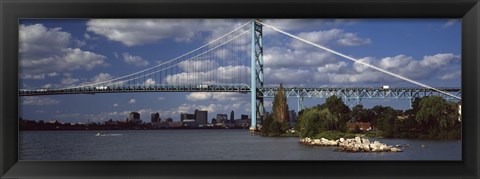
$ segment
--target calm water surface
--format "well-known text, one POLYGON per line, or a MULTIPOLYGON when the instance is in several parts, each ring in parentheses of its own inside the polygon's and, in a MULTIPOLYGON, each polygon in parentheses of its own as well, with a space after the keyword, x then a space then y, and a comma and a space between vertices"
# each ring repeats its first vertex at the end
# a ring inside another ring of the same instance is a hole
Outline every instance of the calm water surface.
POLYGON ((445 141, 397 139, 373 139, 389 145, 410 145, 400 153, 355 153, 335 152, 333 147, 306 146, 298 143, 299 137, 267 137, 253 136, 246 130, 239 130, 231 129, 229 130, 161 130, 137 131, 21 131, 19 135, 20 139, 20 160, 461 160, 461 142, 449 140, 445 141), (105 136, 96 136, 97 132, 105 133, 105 136), (428 148, 421 148, 422 143, 428 148))

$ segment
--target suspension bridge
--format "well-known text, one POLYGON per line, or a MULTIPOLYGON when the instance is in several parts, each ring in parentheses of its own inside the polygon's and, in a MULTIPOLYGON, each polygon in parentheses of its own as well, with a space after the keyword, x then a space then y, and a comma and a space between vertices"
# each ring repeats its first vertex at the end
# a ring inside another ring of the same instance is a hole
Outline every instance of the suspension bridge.
POLYGON ((252 20, 217 38, 191 51, 170 60, 162 62, 156 65, 134 73, 100 82, 82 84, 74 86, 59 88, 19 89, 19 96, 61 95, 78 94, 124 93, 135 92, 228 92, 251 93, 251 108, 252 130, 256 130, 257 124, 263 117, 264 111, 264 98, 273 98, 279 87, 264 86, 263 39, 263 26, 290 37, 328 52, 405 81, 415 84, 419 88, 387 88, 345 87, 285 87, 287 97, 294 97, 298 99, 298 110, 303 109, 303 98, 327 98, 333 95, 339 96, 345 101, 354 100, 359 104, 362 99, 408 99, 412 101, 415 97, 432 96, 440 96, 448 100, 461 101, 461 88, 436 88, 380 68, 356 59, 336 51, 291 34, 259 20, 252 20))

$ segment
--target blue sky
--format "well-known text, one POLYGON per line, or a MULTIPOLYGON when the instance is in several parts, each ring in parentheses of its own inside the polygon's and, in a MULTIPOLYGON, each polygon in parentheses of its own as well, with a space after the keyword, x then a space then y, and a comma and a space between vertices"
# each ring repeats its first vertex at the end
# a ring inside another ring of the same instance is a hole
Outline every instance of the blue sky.
MULTIPOLYGON (((19 46, 20 89, 51 88, 58 88, 103 81, 133 73, 177 57, 210 41, 246 23, 247 19, 61 19, 22 19, 19 23, 19 46)), ((283 30, 392 72, 435 87, 461 87, 461 23, 459 19, 269 19, 264 21, 283 30)), ((119 120, 125 119, 131 111, 140 111, 143 121, 149 121, 150 113, 159 112, 162 119, 170 117, 178 121, 181 112, 193 113, 194 109, 209 110, 209 120, 218 113, 229 114, 231 110, 235 110, 235 117, 240 119, 240 114, 250 114, 250 94, 224 93, 124 93, 120 94, 71 95, 20 97, 20 116, 27 119, 40 120, 49 120, 54 119, 67 122, 98 122, 110 119, 119 120)), ((342 87, 361 86, 373 87, 387 85, 394 87, 414 87, 414 85, 351 62, 318 49, 264 27, 264 41, 265 81, 266 85, 277 85, 282 82, 287 86, 338 86, 342 87)), ((377 105, 390 105, 399 109, 406 109, 409 105, 407 100, 362 100, 366 107, 377 105)), ((304 106, 308 107, 324 102, 320 99, 306 99, 304 106)), ((297 98, 289 98, 290 109, 297 109, 297 98)), ((266 110, 271 111, 271 100, 266 100, 266 110)))

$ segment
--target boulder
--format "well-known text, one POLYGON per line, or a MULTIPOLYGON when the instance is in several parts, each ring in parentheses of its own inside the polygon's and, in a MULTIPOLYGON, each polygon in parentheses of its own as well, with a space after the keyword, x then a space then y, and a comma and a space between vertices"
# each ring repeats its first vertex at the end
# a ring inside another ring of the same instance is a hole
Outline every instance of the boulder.
POLYGON ((355 137, 355 142, 358 143, 362 143, 361 138, 359 137, 355 137))

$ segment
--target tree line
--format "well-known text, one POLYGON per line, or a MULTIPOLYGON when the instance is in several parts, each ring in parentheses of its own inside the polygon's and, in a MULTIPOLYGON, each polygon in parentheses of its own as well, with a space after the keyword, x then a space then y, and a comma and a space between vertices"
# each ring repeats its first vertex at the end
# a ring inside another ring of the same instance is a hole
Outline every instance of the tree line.
MULTIPOLYGON (((332 96, 326 99, 325 103, 300 111, 298 115, 297 124, 295 128, 300 137, 316 137, 335 138, 349 136, 355 133, 363 133, 370 137, 401 138, 444 139, 461 139, 461 123, 459 119, 458 104, 453 102, 448 102, 444 98, 437 96, 431 96, 419 98, 415 98, 412 104, 412 109, 404 110, 396 110, 391 107, 378 105, 371 108, 367 109, 362 105, 355 106, 351 109, 343 103, 340 97, 332 96), (352 131, 348 130, 346 126, 347 122, 369 122, 373 129, 367 132, 356 129, 352 131)), ((272 114, 263 121, 262 125, 261 134, 268 136, 282 136, 290 127, 287 122, 288 118, 288 107, 282 84, 280 87, 275 96, 272 108, 272 114)))

